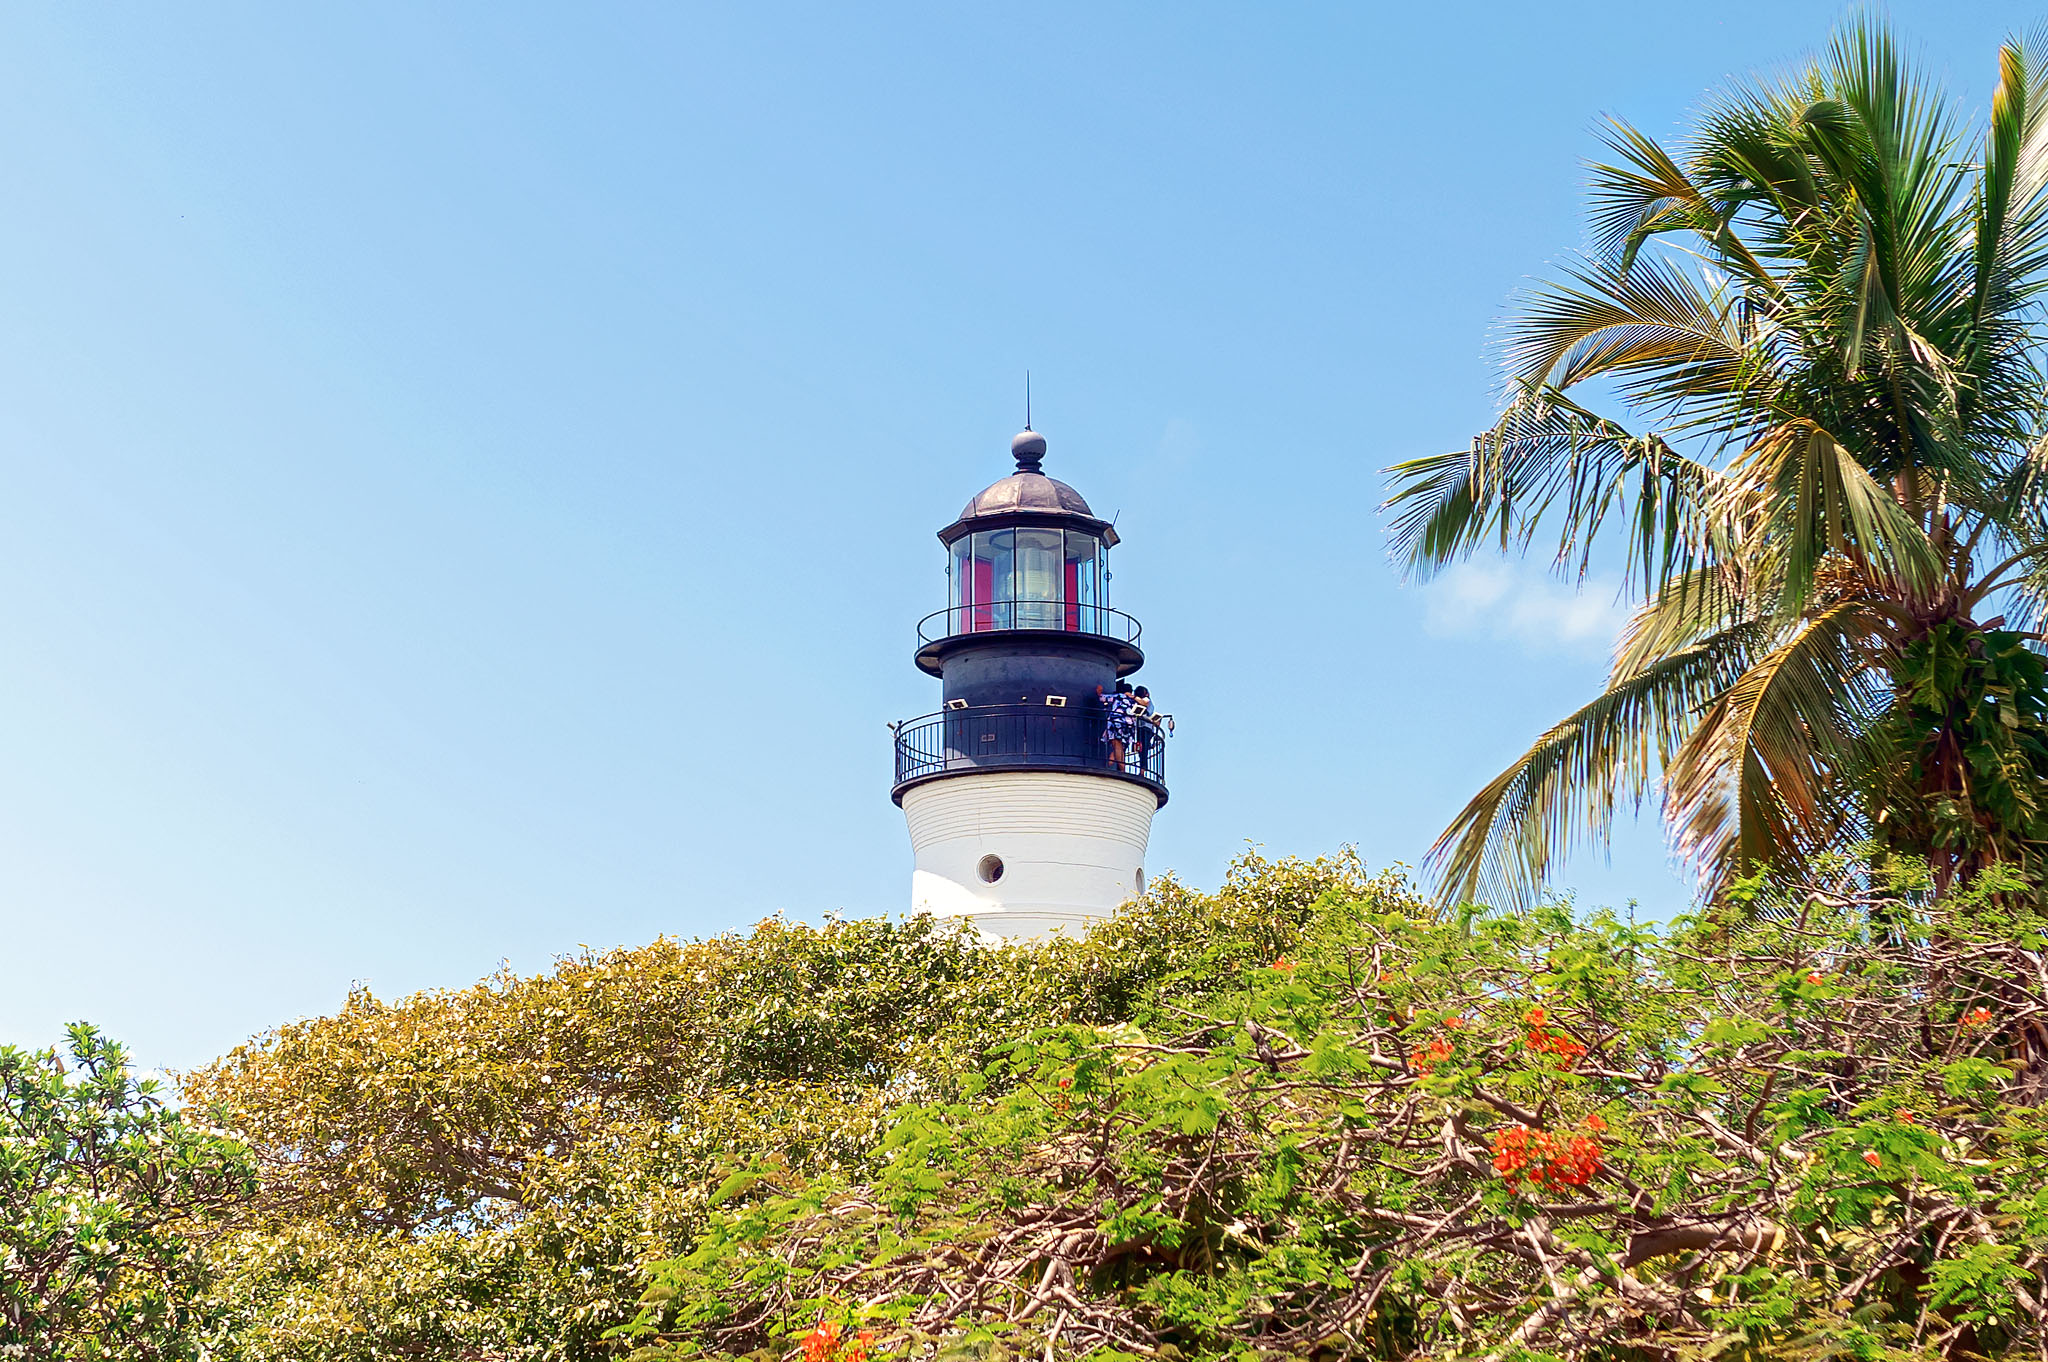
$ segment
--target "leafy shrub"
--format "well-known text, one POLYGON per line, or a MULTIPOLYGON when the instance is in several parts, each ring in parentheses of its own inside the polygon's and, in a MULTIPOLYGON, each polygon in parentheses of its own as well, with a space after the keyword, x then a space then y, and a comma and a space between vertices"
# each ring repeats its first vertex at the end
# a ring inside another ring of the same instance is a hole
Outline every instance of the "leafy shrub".
POLYGON ((192 1306, 204 1290, 204 1267, 191 1234, 208 1211, 238 1200, 253 1186, 249 1162, 241 1146, 165 1107, 154 1081, 131 1076, 121 1047, 83 1024, 69 1028, 69 1068, 53 1048, 35 1052, 0 1045, 0 1357, 39 1359, 187 1358, 197 1353, 200 1322, 192 1306))

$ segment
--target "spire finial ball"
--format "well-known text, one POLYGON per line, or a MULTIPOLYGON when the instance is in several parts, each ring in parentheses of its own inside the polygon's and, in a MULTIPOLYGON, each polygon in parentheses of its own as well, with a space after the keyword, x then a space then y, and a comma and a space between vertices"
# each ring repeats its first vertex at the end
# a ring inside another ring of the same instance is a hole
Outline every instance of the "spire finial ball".
POLYGON ((1042 469, 1042 463, 1047 447, 1045 438, 1035 431, 1027 428, 1011 439, 1011 450, 1020 472, 1039 473, 1042 469))

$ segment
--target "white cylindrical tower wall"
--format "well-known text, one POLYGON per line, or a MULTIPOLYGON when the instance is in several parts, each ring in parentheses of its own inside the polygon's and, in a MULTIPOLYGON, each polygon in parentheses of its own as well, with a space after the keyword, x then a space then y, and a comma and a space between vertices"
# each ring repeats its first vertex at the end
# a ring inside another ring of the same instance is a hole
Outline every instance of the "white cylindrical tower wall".
POLYGON ((1144 857, 1158 801, 1150 787, 1111 776, 1057 772, 1001 771, 951 776, 905 790, 901 799, 915 855, 911 911, 971 919, 981 932, 1000 937, 1040 938, 1058 931, 1077 937, 1144 889, 1144 857))

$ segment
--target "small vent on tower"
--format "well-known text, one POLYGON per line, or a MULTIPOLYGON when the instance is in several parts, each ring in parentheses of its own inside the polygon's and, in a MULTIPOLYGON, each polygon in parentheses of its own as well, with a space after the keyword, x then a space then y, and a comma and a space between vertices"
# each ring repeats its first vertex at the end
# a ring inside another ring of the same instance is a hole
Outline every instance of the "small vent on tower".
POLYGON ((1001 878, 1004 872, 1004 864, 1000 857, 993 854, 982 856, 977 867, 978 876, 984 882, 993 884, 1001 878))
POLYGON ((1065 707, 1067 704, 1067 697, 1063 695, 1047 695, 1045 698, 1045 704, 1050 707, 1065 707))
POLYGON ((947 710, 964 710, 970 707, 965 699, 956 699, 947 700, 945 703, 947 710))

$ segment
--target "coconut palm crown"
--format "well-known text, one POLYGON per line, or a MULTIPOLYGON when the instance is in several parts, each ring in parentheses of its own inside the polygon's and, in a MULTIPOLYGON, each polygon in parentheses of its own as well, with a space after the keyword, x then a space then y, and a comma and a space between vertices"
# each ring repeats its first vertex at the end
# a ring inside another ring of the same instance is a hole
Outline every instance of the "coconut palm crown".
POLYGON ((1619 559, 1632 610, 1603 692, 1550 730, 1465 806, 1430 855, 1446 897, 1526 902, 1580 840, 1605 841, 1617 807, 1659 792, 1674 846, 1712 890, 1765 864, 1792 869, 1831 849, 1870 839, 1929 858, 1945 878, 2000 860, 2048 868, 2048 697, 2039 625, 2048 588, 2048 453, 2040 347, 2048 253, 2048 46, 2036 39, 2004 45, 1987 123, 1973 127, 1903 54, 1879 21, 1846 25, 1823 54, 1786 79, 1738 85, 1713 100, 1672 147, 1616 121, 1592 170, 1589 246, 1518 303, 1503 345, 1509 400, 1498 422, 1464 449, 1391 468, 1394 552, 1421 576, 1484 548, 1550 554, 1557 570, 1583 578, 1597 561, 1619 559))

